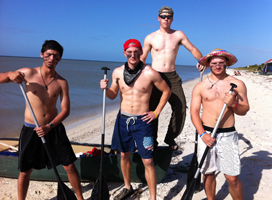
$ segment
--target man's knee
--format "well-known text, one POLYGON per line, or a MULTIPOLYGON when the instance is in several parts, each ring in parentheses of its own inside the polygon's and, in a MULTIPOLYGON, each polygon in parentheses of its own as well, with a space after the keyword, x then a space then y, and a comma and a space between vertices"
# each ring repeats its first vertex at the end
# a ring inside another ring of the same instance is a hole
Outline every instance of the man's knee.
POLYGON ((131 152, 124 152, 126 153, 121 152, 121 159, 122 161, 126 161, 130 160, 130 158, 131 152))
POLYGON ((31 173, 32 173, 33 169, 31 169, 29 170, 24 172, 20 172, 19 176, 23 178, 27 178, 30 177, 31 173))
POLYGON ((149 159, 142 159, 144 164, 144 166, 149 168, 154 166, 153 158, 149 159))
POLYGON ((75 166, 73 162, 72 164, 71 164, 67 166, 63 166, 64 168, 68 174, 71 173, 76 173, 77 171, 76 167, 75 166))
POLYGON ((238 176, 231 176, 225 175, 227 181, 229 185, 236 186, 238 183, 239 185, 240 180, 238 176))

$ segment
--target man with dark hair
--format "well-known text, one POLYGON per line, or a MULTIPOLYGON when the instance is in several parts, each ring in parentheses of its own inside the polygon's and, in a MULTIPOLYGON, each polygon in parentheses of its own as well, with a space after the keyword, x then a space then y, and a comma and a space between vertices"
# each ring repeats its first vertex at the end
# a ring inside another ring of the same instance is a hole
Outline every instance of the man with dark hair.
POLYGON ((119 200, 124 199, 129 196, 134 192, 132 187, 130 184, 130 175, 131 163, 130 158, 131 152, 135 152, 135 142, 145 168, 145 176, 149 189, 150 195, 149 199, 154 200, 156 199, 156 173, 153 158, 153 127, 152 122, 160 113, 168 99, 171 93, 169 88, 165 82, 158 73, 149 66, 140 61, 140 57, 142 53, 142 47, 139 41, 134 39, 130 39, 124 43, 124 51, 123 53, 127 59, 127 62, 122 66, 115 69, 112 75, 112 83, 110 88, 108 88, 108 80, 101 80, 100 84, 102 89, 107 89, 106 94, 108 98, 115 99, 120 91, 121 102, 120 107, 120 111, 117 117, 113 135, 111 149, 119 149, 121 152, 121 168, 125 184, 125 188, 114 199, 119 200), (149 101, 152 90, 154 84, 162 93, 158 106, 154 110, 150 111, 149 106, 149 101))
MULTIPOLYGON (((160 29, 146 36, 144 43, 143 50, 143 56, 142 54, 141 59, 145 64, 149 51, 151 52, 152 60, 152 68, 159 72, 162 77, 167 83, 171 90, 172 94, 168 101, 170 103, 172 110, 172 114, 164 142, 170 146, 175 151, 178 147, 174 140, 181 132, 184 126, 186 114, 186 101, 183 90, 182 85, 182 80, 176 72, 176 68, 175 63, 179 48, 182 44, 197 60, 203 56, 198 49, 189 41, 187 37, 182 31, 178 30, 174 30, 170 27, 173 20, 174 11, 169 6, 163 6, 159 11, 158 21, 160 22, 160 29)), ((150 109, 153 110, 157 106, 161 93, 156 87, 154 87, 152 93, 150 101, 150 109)), ((158 118, 154 122, 154 140, 156 146, 157 144, 158 118)), ((203 70, 203 66, 198 66, 199 70, 203 70)))
POLYGON ((63 48, 57 41, 53 40, 46 40, 42 46, 41 53, 43 53, 47 50, 50 49, 55 50, 59 52, 60 58, 62 57, 63 53, 63 48))
POLYGON ((27 95, 37 118, 40 127, 38 129, 36 126, 28 106, 26 104, 24 123, 20 136, 19 147, 19 170, 20 172, 18 180, 18 200, 24 200, 26 197, 31 173, 33 169, 41 169, 46 167, 51 168, 51 164, 45 151, 40 137, 45 137, 48 145, 54 156, 55 165, 62 164, 68 175, 69 180, 76 193, 78 199, 83 199, 82 195, 79 175, 74 163, 76 158, 63 126, 62 121, 67 118, 70 112, 70 106, 69 89, 67 81, 57 73, 55 69, 62 56, 63 50, 62 46, 57 42, 53 40, 46 40, 42 48, 40 55, 43 60, 43 64, 41 67, 31 68, 22 68, 15 71, 11 71, 4 73, 0 73, 0 83, 4 83, 15 82, 19 84, 24 81, 27 95), (61 100, 61 111, 59 114, 56 105, 59 95, 61 100))
POLYGON ((235 56, 221 49, 216 49, 211 52, 199 60, 199 64, 209 67, 211 70, 211 75, 194 87, 192 95, 190 112, 192 121, 199 135, 198 140, 198 161, 200 161, 207 146, 211 147, 201 169, 205 191, 208 199, 213 200, 215 197, 215 190, 216 184, 215 175, 215 171, 220 171, 224 174, 229 186, 229 191, 233 199, 238 200, 243 200, 243 187, 239 177, 241 165, 240 164, 238 142, 238 134, 234 126, 235 124, 235 115, 245 115, 249 109, 249 105, 247 97, 247 92, 245 84, 241 81, 232 76, 228 75, 226 71, 227 66, 230 66, 238 62, 235 56), (225 102, 227 106, 217 130, 216 137, 212 139, 211 134, 225 102), (233 83, 237 85, 232 94, 229 94, 230 87, 230 83, 233 83), (202 103, 202 116, 199 116, 201 105, 202 103))

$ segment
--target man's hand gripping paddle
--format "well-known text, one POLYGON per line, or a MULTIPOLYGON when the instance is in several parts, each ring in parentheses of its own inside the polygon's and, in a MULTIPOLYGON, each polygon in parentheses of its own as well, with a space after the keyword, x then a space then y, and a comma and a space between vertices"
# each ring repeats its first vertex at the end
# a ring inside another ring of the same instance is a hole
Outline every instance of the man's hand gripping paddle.
MULTIPOLYGON (((48 147, 46 141, 44 137, 41 137, 41 139, 47 154, 51 164, 56 176, 58 183, 58 188, 57 199, 60 200, 77 200, 76 196, 75 195, 72 191, 72 190, 67 187, 62 181, 56 168, 53 161, 52 156, 48 147)), ((30 110, 35 123, 36 127, 39 128, 39 125, 33 110, 28 98, 25 92, 24 88, 22 84, 20 84, 20 87, 26 102, 30 110)))
MULTIPOLYGON (((207 146, 201 159, 200 163, 193 179, 190 183, 189 188, 188 186, 184 193, 181 199, 182 200, 191 200, 194 193, 198 176, 199 176, 200 170, 202 166, 207 155, 208 151, 210 147, 207 146)), ((219 125, 224 113, 227 106, 226 103, 225 103, 222 109, 215 126, 212 132, 211 137, 214 138, 219 125)), ((229 94, 232 94, 234 88, 237 88, 237 85, 233 83, 231 83, 231 88, 229 92, 229 94)))
MULTIPOLYGON (((106 100, 106 89, 104 89, 103 92, 103 118, 102 125, 101 144, 101 149, 100 168, 100 173, 98 179, 97 179, 93 188, 91 196, 91 200, 109 200, 109 190, 106 181, 104 180, 103 171, 103 167, 104 149, 105 129, 105 114, 106 108, 105 110, 106 100)), ((103 67, 100 69, 104 70, 104 79, 107 79, 107 70, 111 70, 110 69, 106 67, 103 67)))

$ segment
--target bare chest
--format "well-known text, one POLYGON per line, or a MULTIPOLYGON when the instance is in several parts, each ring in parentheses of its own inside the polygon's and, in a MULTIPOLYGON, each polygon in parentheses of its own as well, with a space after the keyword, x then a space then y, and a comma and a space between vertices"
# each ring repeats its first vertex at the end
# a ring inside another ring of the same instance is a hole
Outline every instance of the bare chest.
POLYGON ((222 102, 226 93, 229 91, 227 90, 224 84, 218 84, 212 85, 208 83, 207 83, 202 91, 202 100, 205 102, 214 102, 218 101, 222 102))
POLYGON ((43 81, 44 80, 39 79, 39 77, 36 77, 36 80, 35 78, 26 82, 26 91, 29 98, 33 103, 38 104, 40 103, 44 105, 55 104, 57 100, 60 95, 61 91, 61 89, 59 85, 57 80, 52 81, 47 87, 44 86, 46 86, 43 81))
POLYGON ((120 90, 120 92, 124 94, 125 95, 136 95, 140 96, 146 94, 151 94, 152 89, 153 87, 153 85, 151 81, 145 78, 145 76, 141 74, 141 75, 136 78, 134 82, 129 85, 128 85, 124 82, 123 78, 119 80, 120 90))
POLYGON ((177 37, 173 34, 166 35, 156 34, 152 41, 152 49, 153 53, 158 52, 158 53, 161 52, 168 53, 177 52, 179 48, 180 42, 177 37))

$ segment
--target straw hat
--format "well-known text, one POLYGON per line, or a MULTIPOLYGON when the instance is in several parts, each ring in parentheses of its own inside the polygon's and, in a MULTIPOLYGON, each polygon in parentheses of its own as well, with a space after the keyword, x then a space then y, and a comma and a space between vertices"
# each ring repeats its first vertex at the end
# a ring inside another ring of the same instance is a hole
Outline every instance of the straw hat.
POLYGON ((227 58, 228 62, 227 61, 228 66, 232 66, 233 65, 237 62, 237 58, 233 55, 229 53, 225 50, 219 49, 221 48, 217 48, 213 50, 210 53, 203 57, 198 61, 201 65, 209 67, 208 66, 210 58, 217 56, 222 56, 227 58))

